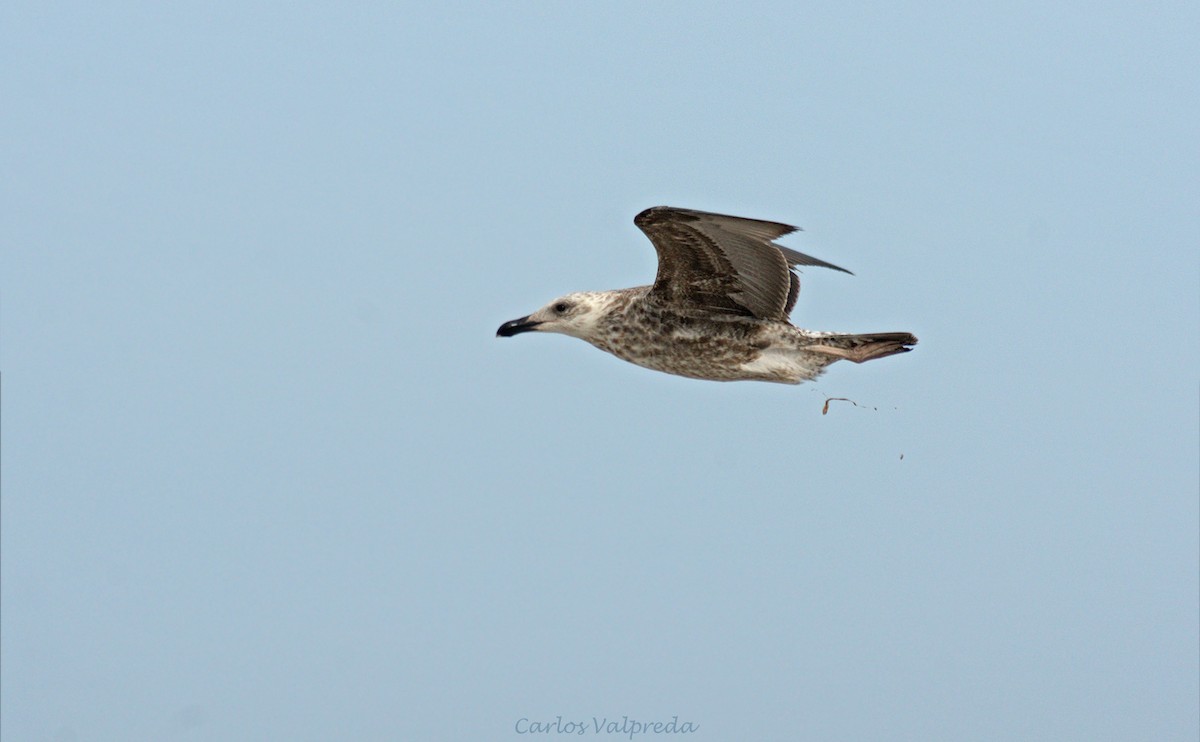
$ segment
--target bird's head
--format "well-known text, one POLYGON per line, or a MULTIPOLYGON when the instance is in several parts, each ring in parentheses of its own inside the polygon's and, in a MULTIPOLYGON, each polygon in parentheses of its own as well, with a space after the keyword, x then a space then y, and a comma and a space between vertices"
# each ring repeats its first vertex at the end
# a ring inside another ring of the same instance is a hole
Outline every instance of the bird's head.
POLYGON ((497 337, 509 337, 526 331, 554 332, 586 340, 591 337, 602 314, 602 309, 607 303, 600 294, 589 292, 576 292, 557 298, 531 314, 505 323, 497 331, 497 337))

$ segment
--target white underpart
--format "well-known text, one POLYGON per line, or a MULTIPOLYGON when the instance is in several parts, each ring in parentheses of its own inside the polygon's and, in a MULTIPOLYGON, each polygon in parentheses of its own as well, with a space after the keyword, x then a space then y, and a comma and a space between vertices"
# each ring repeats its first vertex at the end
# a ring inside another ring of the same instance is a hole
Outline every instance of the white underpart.
POLYGON ((794 349, 775 347, 769 347, 753 360, 742 364, 739 368, 748 374, 781 375, 798 381, 815 378, 827 364, 819 362, 812 354, 794 349))

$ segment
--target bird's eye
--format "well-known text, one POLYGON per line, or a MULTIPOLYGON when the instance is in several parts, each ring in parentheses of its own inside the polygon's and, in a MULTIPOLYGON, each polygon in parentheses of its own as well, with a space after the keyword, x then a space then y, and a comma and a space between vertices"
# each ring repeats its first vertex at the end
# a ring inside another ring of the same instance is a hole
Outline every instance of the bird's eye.
POLYGON ((555 312, 560 314, 564 313, 569 309, 569 305, 565 302, 560 302, 555 304, 553 308, 555 312))

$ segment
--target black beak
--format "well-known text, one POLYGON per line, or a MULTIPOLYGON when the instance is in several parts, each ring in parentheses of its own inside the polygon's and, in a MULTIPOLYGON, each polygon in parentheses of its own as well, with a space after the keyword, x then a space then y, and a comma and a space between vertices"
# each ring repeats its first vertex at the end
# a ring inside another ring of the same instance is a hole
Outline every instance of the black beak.
POLYGON ((532 321, 526 316, 505 323, 498 328, 497 333, 497 337, 510 337, 520 333, 535 330, 542 322, 532 321))

